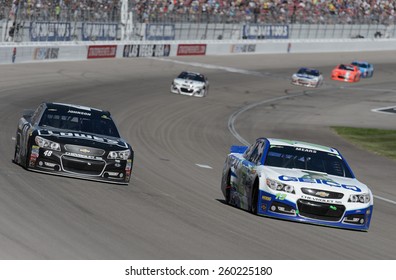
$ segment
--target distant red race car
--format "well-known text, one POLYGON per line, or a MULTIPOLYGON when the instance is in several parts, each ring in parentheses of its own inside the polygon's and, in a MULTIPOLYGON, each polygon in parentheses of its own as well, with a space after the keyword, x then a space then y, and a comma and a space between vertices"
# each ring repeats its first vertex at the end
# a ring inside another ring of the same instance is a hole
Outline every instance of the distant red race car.
POLYGON ((340 81, 349 82, 356 82, 360 81, 361 75, 361 73, 358 67, 353 65, 347 64, 349 65, 341 64, 340 64, 332 70, 331 77, 331 79, 340 81))

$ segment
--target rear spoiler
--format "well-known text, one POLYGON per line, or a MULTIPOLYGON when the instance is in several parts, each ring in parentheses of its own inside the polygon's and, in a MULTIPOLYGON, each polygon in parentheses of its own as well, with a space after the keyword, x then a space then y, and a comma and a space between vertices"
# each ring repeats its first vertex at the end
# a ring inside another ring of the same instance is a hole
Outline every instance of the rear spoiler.
POLYGON ((230 148, 230 153, 238 153, 242 154, 247 150, 248 146, 240 146, 232 145, 230 148))

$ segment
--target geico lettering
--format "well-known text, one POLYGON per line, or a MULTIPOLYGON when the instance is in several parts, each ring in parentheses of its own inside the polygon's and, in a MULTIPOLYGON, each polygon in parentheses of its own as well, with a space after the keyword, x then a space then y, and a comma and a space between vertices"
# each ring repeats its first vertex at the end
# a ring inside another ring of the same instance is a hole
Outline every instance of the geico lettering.
POLYGON ((329 180, 317 179, 300 177, 300 178, 283 175, 279 176, 278 179, 282 181, 310 183, 322 184, 328 186, 342 188, 350 190, 357 192, 361 192, 361 190, 359 187, 352 185, 340 184, 334 181, 329 180))

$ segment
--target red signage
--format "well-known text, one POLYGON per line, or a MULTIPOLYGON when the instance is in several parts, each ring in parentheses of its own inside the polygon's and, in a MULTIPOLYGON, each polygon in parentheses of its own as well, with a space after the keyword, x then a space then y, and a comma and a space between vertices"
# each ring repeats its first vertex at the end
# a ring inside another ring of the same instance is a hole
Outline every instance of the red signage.
POLYGON ((206 53, 206 44, 180 44, 178 45, 177 54, 178 56, 199 55, 205 55, 206 53))
POLYGON ((114 58, 116 57, 117 45, 95 45, 93 46, 89 46, 88 51, 87 57, 88 59, 105 58, 114 58))

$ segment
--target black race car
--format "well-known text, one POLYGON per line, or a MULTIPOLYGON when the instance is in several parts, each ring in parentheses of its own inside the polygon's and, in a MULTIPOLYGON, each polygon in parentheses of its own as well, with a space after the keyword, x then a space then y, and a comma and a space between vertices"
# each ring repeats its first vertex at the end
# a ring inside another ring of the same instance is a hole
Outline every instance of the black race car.
POLYGON ((29 170, 71 177, 122 184, 129 184, 133 163, 134 153, 130 145, 121 138, 109 112, 84 106, 56 103, 43 103, 35 110, 26 111, 19 121, 16 136, 14 162, 29 170))

